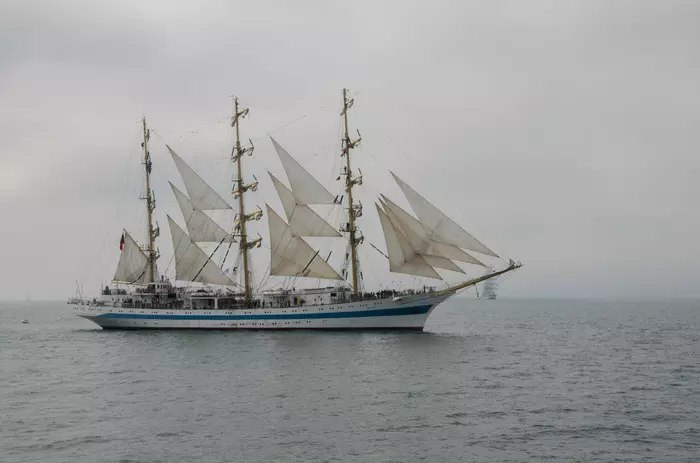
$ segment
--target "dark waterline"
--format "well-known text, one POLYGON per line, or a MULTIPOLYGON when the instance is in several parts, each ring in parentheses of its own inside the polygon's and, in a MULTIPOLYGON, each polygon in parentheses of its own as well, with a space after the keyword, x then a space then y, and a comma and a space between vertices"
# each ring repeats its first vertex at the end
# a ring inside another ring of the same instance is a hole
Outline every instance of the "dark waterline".
POLYGON ((0 308, 0 417, 1 462, 379 461, 601 461, 692 462, 700 455, 700 301, 481 301, 456 299, 440 306, 430 318, 426 333, 352 332, 103 331, 87 321, 74 317, 65 303, 1 303, 0 308))

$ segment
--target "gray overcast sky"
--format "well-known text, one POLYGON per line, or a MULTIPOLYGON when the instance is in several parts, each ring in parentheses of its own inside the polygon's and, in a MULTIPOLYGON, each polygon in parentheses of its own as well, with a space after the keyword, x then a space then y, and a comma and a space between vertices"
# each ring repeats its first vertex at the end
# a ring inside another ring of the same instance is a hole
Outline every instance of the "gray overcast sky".
MULTIPOLYGON (((356 158, 367 178, 365 205, 367 237, 382 247, 370 195, 379 190, 406 204, 387 172, 389 167, 496 251, 523 261, 527 266, 501 286, 503 296, 554 297, 700 296, 698 231, 700 92, 700 2, 692 1, 350 1, 123 1, 116 2, 11 0, 0 3, 0 257, 0 299, 70 297, 79 278, 91 295, 113 275, 122 225, 142 240, 138 120, 145 113, 158 135, 153 142, 163 267, 169 262, 165 211, 179 220, 166 180, 180 184, 162 141, 169 143, 225 193, 232 170, 225 159, 231 137, 224 118, 231 113, 230 94, 236 93, 252 110, 243 127, 258 147, 250 167, 281 172, 265 134, 270 132, 331 189, 337 167, 340 91, 347 85, 358 100, 351 121, 365 137, 356 158)), ((272 200, 264 195, 249 206, 272 200)))

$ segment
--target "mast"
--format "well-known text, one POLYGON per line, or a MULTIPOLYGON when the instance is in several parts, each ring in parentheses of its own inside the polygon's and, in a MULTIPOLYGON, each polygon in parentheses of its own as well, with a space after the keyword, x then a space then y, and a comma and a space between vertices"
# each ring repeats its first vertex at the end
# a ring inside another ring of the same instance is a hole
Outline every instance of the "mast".
POLYGON ((235 127, 235 143, 232 155, 232 160, 236 167, 237 173, 234 179, 234 187, 233 194, 234 198, 238 198, 239 207, 238 218, 236 219, 235 226, 238 231, 240 251, 242 256, 244 277, 243 279, 244 295, 244 302, 248 303, 251 298, 248 249, 261 245, 262 239, 260 238, 250 241, 248 239, 246 227, 246 223, 251 220, 259 220, 262 216, 262 211, 258 210, 246 215, 244 207, 244 193, 250 189, 254 192, 257 188, 257 181, 244 186, 243 180, 242 163, 241 159, 244 154, 252 155, 254 148, 251 141, 251 147, 241 148, 239 126, 240 120, 248 114, 249 108, 239 109, 238 97, 234 97, 234 115, 232 118, 232 127, 235 127))
POLYGON ((355 184, 361 184, 362 180, 361 176, 355 179, 352 176, 350 156, 350 151, 358 145, 361 140, 361 135, 356 141, 351 141, 348 128, 348 111, 354 103, 354 99, 348 99, 347 95, 348 89, 343 88, 343 109, 341 113, 344 119, 344 136, 341 147, 341 157, 345 155, 346 161, 345 171, 346 179, 346 190, 348 197, 348 207, 349 221, 347 229, 345 231, 349 232, 349 238, 353 291, 354 295, 357 296, 359 291, 357 252, 356 248, 359 243, 357 237, 357 230, 355 222, 357 217, 355 206, 353 200, 352 189, 355 184))
POLYGON ((150 138, 150 131, 147 127, 146 118, 142 117, 143 137, 143 141, 141 145, 143 149, 144 157, 144 164, 146 176, 146 195, 144 199, 146 203, 147 212, 148 240, 148 246, 146 250, 149 261, 149 282, 155 282, 155 262, 157 258, 154 242, 159 233, 159 228, 154 229, 152 216, 156 205, 150 185, 150 177, 152 166, 152 162, 150 157, 150 153, 148 149, 148 142, 150 138))

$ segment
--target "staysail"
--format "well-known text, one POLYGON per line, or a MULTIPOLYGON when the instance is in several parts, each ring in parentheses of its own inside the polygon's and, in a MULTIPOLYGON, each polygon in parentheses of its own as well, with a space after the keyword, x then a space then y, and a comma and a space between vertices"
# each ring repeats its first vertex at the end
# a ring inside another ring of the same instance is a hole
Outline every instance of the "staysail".
MULTIPOLYGON (((484 264, 458 247, 450 244, 441 243, 432 239, 430 231, 425 228, 419 221, 384 195, 381 195, 381 201, 389 217, 398 222, 399 228, 403 230, 415 248, 423 254, 431 256, 440 257, 451 260, 483 266, 484 264)), ((439 265, 433 265, 442 268, 446 268, 439 265)))
POLYGON ((298 203, 293 193, 272 174, 268 172, 274 185, 282 204, 289 222, 289 226, 294 234, 298 236, 313 237, 341 237, 342 235, 332 226, 322 218, 307 205, 298 203))
POLYGON ((170 216, 167 216, 173 244, 176 272, 176 279, 182 281, 201 282, 199 283, 233 286, 234 284, 229 277, 225 275, 221 269, 215 264, 210 259, 195 242, 193 242, 183 229, 174 222, 170 216))
POLYGON ((442 279, 438 273, 429 265, 423 257, 416 253, 407 238, 399 231, 395 228, 387 214, 376 204, 377 211, 385 238, 390 266, 390 271, 400 273, 438 279, 442 279))
POLYGON ((215 221, 202 211, 195 208, 190 200, 176 187, 171 182, 170 185, 178 203, 185 221, 187 230, 192 241, 195 242, 235 242, 233 236, 228 233, 219 226, 215 221))
POLYGON ((392 172, 392 175, 400 187, 421 223, 431 233, 434 240, 445 244, 449 244, 472 251, 495 257, 499 256, 475 238, 424 198, 404 182, 392 172))
POLYGON ((116 271, 112 281, 115 283, 132 284, 145 284, 150 283, 149 264, 149 258, 125 229, 123 232, 123 243, 120 257, 116 271))
POLYGON ((269 229, 271 254, 270 275, 275 276, 292 276, 325 279, 342 280, 341 276, 307 243, 299 236, 294 234, 291 228, 270 206, 266 204, 269 229))
POLYGON ((279 157, 291 186, 291 190, 295 199, 298 204, 306 205, 329 204, 334 204, 336 198, 307 171, 280 145, 271 136, 270 138, 279 157))
POLYGON ((208 210, 231 209, 230 205, 210 186, 183 160, 167 145, 166 146, 174 161, 184 183, 191 203, 193 207, 201 211, 208 210))
POLYGON ((404 226, 394 213, 383 203, 385 212, 397 233, 402 233, 412 248, 412 251, 424 258, 427 263, 433 267, 454 271, 460 273, 464 273, 464 271, 452 261, 439 255, 431 255, 425 252, 428 247, 428 240, 424 240, 420 236, 404 226))

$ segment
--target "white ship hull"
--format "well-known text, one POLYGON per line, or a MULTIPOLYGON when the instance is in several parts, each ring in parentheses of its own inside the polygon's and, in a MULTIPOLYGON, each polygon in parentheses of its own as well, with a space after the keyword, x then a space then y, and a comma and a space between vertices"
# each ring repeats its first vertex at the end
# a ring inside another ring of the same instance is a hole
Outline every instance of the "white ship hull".
POLYGON ((451 295, 437 295, 423 294, 419 295, 313 306, 302 306, 279 308, 236 309, 232 310, 150 309, 126 308, 89 304, 75 306, 73 310, 78 315, 95 323, 105 329, 152 329, 252 330, 409 330, 421 331, 433 309, 451 295))

